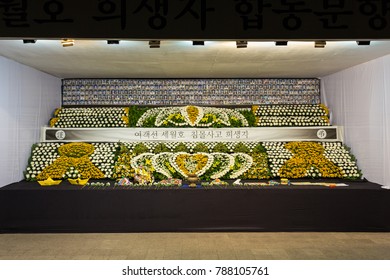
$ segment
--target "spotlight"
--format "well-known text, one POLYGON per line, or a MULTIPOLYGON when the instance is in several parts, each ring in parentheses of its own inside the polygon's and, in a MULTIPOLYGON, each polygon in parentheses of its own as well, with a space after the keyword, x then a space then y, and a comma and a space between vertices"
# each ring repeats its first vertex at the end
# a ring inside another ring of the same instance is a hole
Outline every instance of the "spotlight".
POLYGON ((23 39, 23 43, 26 44, 35 44, 37 40, 29 39, 23 39))
POLYGON ((193 41, 193 46, 204 46, 205 44, 205 42, 203 41, 193 41))
POLYGON ((72 39, 63 39, 61 42, 62 46, 65 47, 69 47, 74 46, 75 41, 72 39))
POLYGON ((236 44, 237 48, 247 48, 248 42, 246 41, 236 41, 236 44))
POLYGON ((369 41, 357 41, 357 45, 362 46, 369 46, 371 42, 369 41))
POLYGON ((152 48, 160 48, 160 41, 158 40, 151 40, 153 41, 149 41, 149 47, 152 48))
POLYGON ((275 46, 287 46, 288 45, 288 41, 276 41, 275 44, 275 46))
POLYGON ((120 43, 120 40, 107 40, 107 44, 112 45, 116 45, 120 43))
POLYGON ((326 44, 326 41, 321 41, 323 40, 319 41, 315 41, 315 48, 325 48, 326 44))

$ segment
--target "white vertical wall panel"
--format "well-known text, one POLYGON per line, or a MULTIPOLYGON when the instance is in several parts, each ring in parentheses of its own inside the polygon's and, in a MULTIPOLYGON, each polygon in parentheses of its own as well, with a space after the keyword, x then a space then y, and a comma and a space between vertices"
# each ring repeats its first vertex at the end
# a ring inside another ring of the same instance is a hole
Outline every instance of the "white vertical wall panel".
POLYGON ((332 112, 333 125, 341 125, 345 127, 345 143, 351 147, 358 160, 358 164, 362 169, 365 176, 368 180, 385 185, 390 185, 390 56, 386 56, 345 70, 322 78, 322 89, 323 99, 332 112))
POLYGON ((61 102, 61 80, 57 78, 29 67, 0 56, 0 128, 1 132, 0 139, 0 187, 13 182, 23 179, 23 172, 26 166, 32 144, 39 141, 40 128, 47 124, 55 108, 60 106, 61 102))

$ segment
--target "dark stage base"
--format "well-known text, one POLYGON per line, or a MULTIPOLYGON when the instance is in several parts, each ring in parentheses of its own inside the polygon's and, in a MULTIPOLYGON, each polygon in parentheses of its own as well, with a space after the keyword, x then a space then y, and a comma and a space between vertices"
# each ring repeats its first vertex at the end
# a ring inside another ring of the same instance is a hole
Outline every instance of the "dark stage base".
POLYGON ((331 188, 320 186, 284 186, 241 189, 237 188, 177 189, 94 189, 81 188, 64 183, 57 187, 41 187, 37 184, 22 181, 0 188, 0 233, 63 232, 166 232, 179 231, 183 232, 216 231, 390 231, 390 191, 382 189, 379 185, 367 182, 346 182, 350 186, 331 188))

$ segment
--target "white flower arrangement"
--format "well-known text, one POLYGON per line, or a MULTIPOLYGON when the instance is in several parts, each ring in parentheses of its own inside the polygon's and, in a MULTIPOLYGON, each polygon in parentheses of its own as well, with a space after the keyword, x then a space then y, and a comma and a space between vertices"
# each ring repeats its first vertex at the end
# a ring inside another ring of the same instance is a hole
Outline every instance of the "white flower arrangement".
POLYGON ((230 175, 230 179, 236 179, 243 174, 248 170, 249 170, 253 163, 253 159, 250 155, 242 153, 235 153, 231 156, 238 158, 238 159, 241 164, 240 168, 238 170, 234 170, 230 175))
POLYGON ((315 116, 309 116, 311 117, 303 116, 285 116, 281 117, 277 116, 262 116, 264 117, 259 117, 257 122, 257 126, 272 127, 295 126, 295 127, 300 126, 330 126, 330 122, 329 121, 326 117, 320 116, 319 117, 315 116))
POLYGON ((317 105, 268 105, 254 106, 253 109, 254 112, 257 117, 257 126, 271 127, 280 126, 329 126, 330 122, 328 118, 328 110, 322 103, 317 105))
POLYGON ((94 149, 95 147, 94 152, 90 157, 91 162, 99 169, 104 173, 106 178, 112 178, 113 172, 114 174, 115 158, 115 152, 118 147, 118 143, 93 143, 94 149))
POLYGON ((56 117, 51 125, 57 128, 90 128, 123 127, 127 127, 127 122, 128 112, 126 108, 120 107, 99 107, 97 108, 61 108, 58 113, 56 117))
POLYGON ((325 150, 324 155, 326 158, 333 162, 343 170, 344 174, 344 178, 358 179, 361 178, 362 174, 357 165, 355 160, 345 146, 344 146, 339 142, 323 142, 322 144, 325 150))
POLYGON ((143 153, 131 159, 131 167, 134 169, 140 169, 138 168, 142 167, 146 168, 149 171, 153 171, 151 167, 153 167, 152 162, 152 158, 156 155, 152 153, 143 153))
POLYGON ((178 156, 182 155, 187 156, 189 160, 185 163, 186 165, 186 169, 191 173, 193 173, 199 177, 203 175, 211 166, 213 164, 214 158, 212 154, 208 153, 200 153, 190 154, 183 152, 179 152, 172 155, 169 159, 169 161, 172 167, 174 167, 183 177, 187 178, 188 174, 178 165, 176 160, 178 156), (208 158, 206 163, 202 168, 197 170, 197 167, 198 163, 192 159, 194 156, 198 155, 208 158))
POLYGON ((211 179, 217 179, 221 178, 225 175, 234 167, 235 159, 233 155, 231 155, 224 153, 212 153, 214 159, 222 161, 221 162, 221 168, 215 173, 210 176, 211 179))
POLYGON ((25 180, 34 180, 38 174, 40 174, 45 168, 51 164, 58 158, 59 158, 59 154, 57 153, 57 149, 64 144, 60 143, 40 143, 33 146, 30 161, 26 169, 25 174, 25 180))
POLYGON ((260 105, 254 107, 254 112, 256 116, 328 116, 328 109, 322 104, 317 104, 313 105, 307 104, 299 104, 295 105, 260 105))
POLYGON ((165 152, 157 154, 152 158, 152 163, 156 171, 157 172, 162 174, 168 178, 169 179, 173 178, 173 177, 170 171, 165 165, 164 163, 167 161, 169 162, 171 157, 172 157, 173 153, 165 152))

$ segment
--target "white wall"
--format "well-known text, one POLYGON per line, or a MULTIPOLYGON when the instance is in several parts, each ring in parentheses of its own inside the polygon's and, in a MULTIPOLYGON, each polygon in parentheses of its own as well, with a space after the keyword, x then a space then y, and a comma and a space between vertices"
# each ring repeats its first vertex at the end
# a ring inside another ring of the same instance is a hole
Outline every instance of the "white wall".
POLYGON ((353 154, 357 157, 359 166, 362 170, 364 176, 369 180, 384 185, 390 185, 390 55, 354 67, 322 78, 322 85, 323 99, 331 110, 334 124, 345 126, 345 136, 346 144, 352 148, 353 154))
POLYGON ((23 177, 23 172, 26 167, 32 144, 39 141, 41 127, 47 124, 55 108, 59 107, 61 103, 61 81, 60 79, 15 62, 0 56, 0 129, 1 133, 0 138, 0 187, 13 182, 20 181, 23 177))

